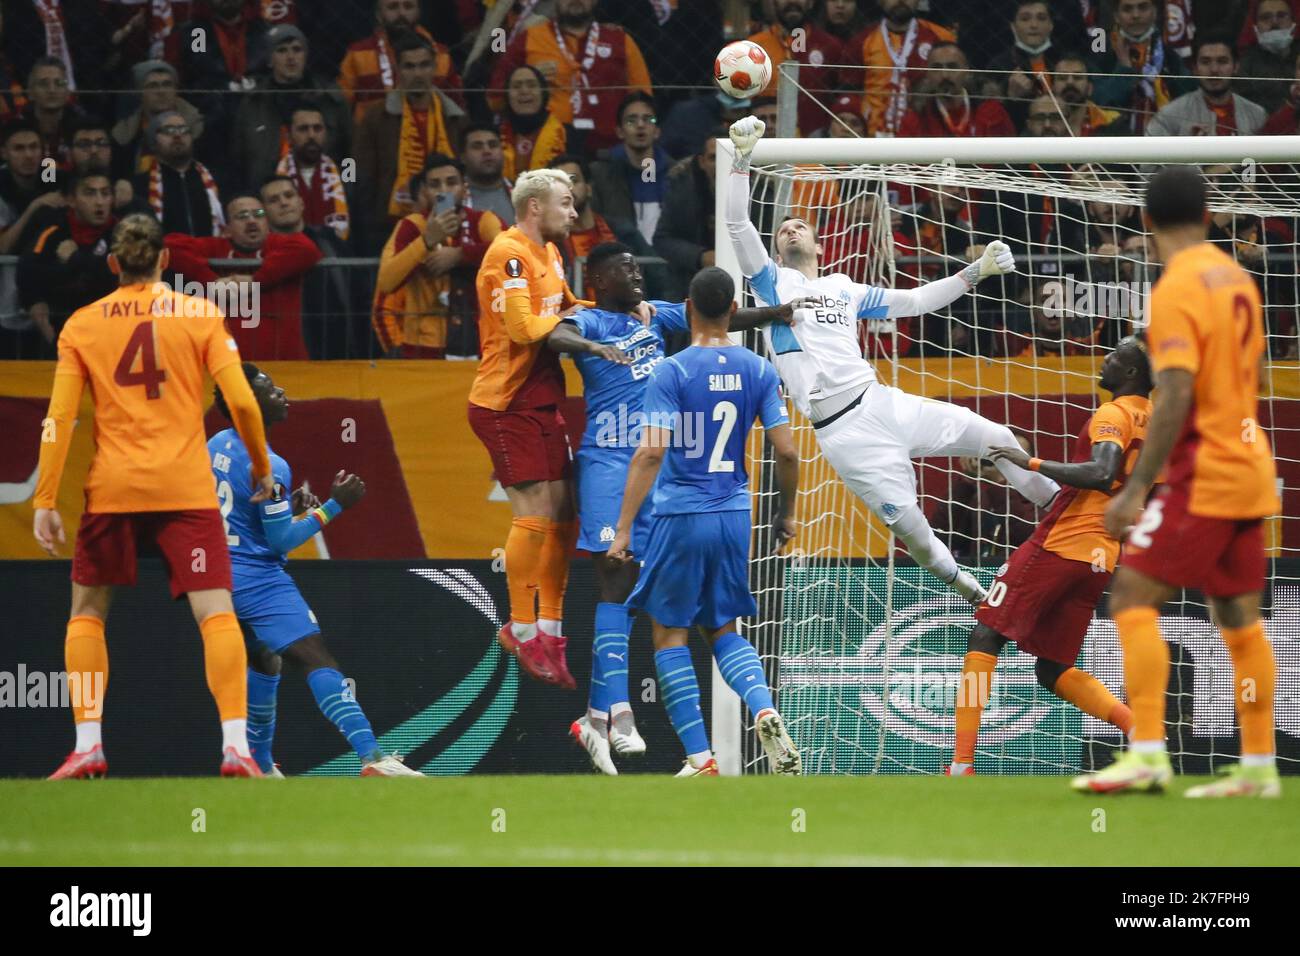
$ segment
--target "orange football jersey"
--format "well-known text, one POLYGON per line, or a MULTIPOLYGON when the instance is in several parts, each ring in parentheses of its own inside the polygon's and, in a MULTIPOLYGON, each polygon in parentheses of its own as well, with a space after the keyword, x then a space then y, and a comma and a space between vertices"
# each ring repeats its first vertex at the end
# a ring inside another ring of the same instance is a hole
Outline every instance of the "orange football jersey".
POLYGON ((1261 360, 1266 348, 1260 295, 1254 280, 1226 253, 1206 241, 1173 255, 1153 290, 1148 338, 1153 372, 1182 368, 1194 375, 1194 398, 1187 420, 1167 463, 1166 482, 1172 486, 1189 486, 1188 512, 1199 516, 1241 520, 1275 515, 1280 505, 1276 485, 1276 470, 1271 447, 1258 419, 1261 360))
POLYGON ((1092 563, 1103 557, 1106 571, 1113 571, 1118 557, 1120 543, 1105 531, 1103 517, 1111 495, 1121 487, 1134 467, 1145 437, 1152 404, 1149 398, 1129 394, 1104 403, 1092 415, 1078 440, 1071 460, 1078 462, 1091 460, 1092 446, 1100 442, 1111 442, 1120 446, 1123 456, 1121 468, 1111 488, 1104 491, 1063 486, 1059 497, 1037 531, 1043 548, 1065 558, 1092 563))
POLYGON ((498 411, 556 405, 565 397, 565 381, 558 354, 545 346, 544 335, 558 324, 559 312, 578 301, 567 286, 558 249, 553 243, 538 245, 517 227, 512 227, 496 236, 483 259, 476 281, 478 299, 481 361, 468 398, 472 404, 498 411), (521 341, 528 315, 540 319, 528 341, 521 341))
POLYGON ((220 311, 207 300, 156 290, 146 283, 124 286, 72 315, 59 336, 56 375, 75 375, 90 386, 95 406, 94 422, 95 454, 86 480, 87 510, 96 513, 142 512, 218 508, 203 424, 207 392, 205 371, 213 375, 241 359, 220 311))

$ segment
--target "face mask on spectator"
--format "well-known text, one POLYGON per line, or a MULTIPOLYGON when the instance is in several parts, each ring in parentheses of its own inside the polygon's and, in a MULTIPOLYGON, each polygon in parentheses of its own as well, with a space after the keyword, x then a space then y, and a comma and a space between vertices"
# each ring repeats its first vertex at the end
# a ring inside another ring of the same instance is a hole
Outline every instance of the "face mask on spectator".
POLYGON ((1136 35, 1129 34, 1126 30, 1121 28, 1120 33, 1124 38, 1133 43, 1140 43, 1145 42, 1152 38, 1155 32, 1154 25, 1136 35))
POLYGON ((1052 43, 1050 36, 1042 43, 1036 46, 1031 46, 1021 41, 1012 26, 1013 39, 1017 48, 1032 56, 1036 56, 1044 52, 1051 47, 1052 43))
POLYGON ((1258 42, 1262 49, 1276 56, 1284 56, 1289 52, 1294 35, 1295 27, 1293 23, 1289 28, 1264 31, 1255 28, 1258 42))

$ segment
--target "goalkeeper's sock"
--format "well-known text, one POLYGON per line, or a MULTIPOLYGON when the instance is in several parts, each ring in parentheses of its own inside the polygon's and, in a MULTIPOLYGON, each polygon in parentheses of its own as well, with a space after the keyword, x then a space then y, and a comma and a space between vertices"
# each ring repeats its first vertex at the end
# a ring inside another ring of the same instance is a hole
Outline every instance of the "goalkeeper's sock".
MULTIPOLYGON (((536 600, 539 583, 543 550, 546 543, 549 519, 533 516, 513 517, 505 548, 506 572, 512 622, 519 625, 533 624, 537 621, 536 600)), ((525 639, 516 631, 516 638, 525 639)), ((527 639, 536 635, 530 632, 527 639)))
POLYGON ((1165 749, 1165 697, 1169 676, 1169 652, 1159 630, 1157 609, 1152 607, 1132 607, 1114 614, 1124 659, 1125 684, 1134 721, 1131 737, 1136 751, 1144 752, 1165 749))
POLYGON ((357 703, 354 694, 339 671, 333 668, 319 668, 307 674, 307 682, 323 715, 334 724, 363 761, 374 758, 380 751, 370 723, 357 703))
MULTIPOLYGON (((569 561, 572 543, 575 539, 574 529, 575 522, 548 521, 545 534, 545 539, 540 557, 538 583, 538 606, 539 618, 549 622, 562 622, 564 598, 569 571, 569 561)), ((542 627, 550 633, 559 634, 558 628, 542 627)))
POLYGON ((630 617, 630 610, 625 604, 610 602, 599 602, 596 607, 595 620, 595 639, 593 647, 593 695, 596 691, 597 673, 603 685, 603 705, 600 709, 609 712, 616 705, 628 705, 628 660, 630 617))
POLYGON ((1241 751, 1243 765, 1247 756, 1256 757, 1269 756, 1275 753, 1274 701, 1276 675, 1276 664, 1272 648, 1264 634, 1261 622, 1257 620, 1251 624, 1237 628, 1222 628, 1222 634, 1233 661, 1235 703, 1241 729, 1241 751))
POLYGON ((700 690, 689 650, 685 647, 670 647, 655 652, 655 664, 661 696, 671 723, 687 754, 697 756, 711 751, 700 705, 700 690))
POLYGON ((1070 667, 1059 676, 1053 688, 1055 694, 1087 714, 1115 726, 1127 737, 1133 726, 1134 715, 1131 709, 1112 694, 1098 679, 1075 667, 1070 667))
POLYGON ((775 709, 760 660, 753 646, 744 638, 733 631, 716 638, 712 649, 719 671, 730 688, 743 700, 751 715, 756 715, 767 709, 775 709))
POLYGON ((262 771, 269 772, 273 767, 272 745, 275 732, 278 688, 281 680, 281 675, 266 675, 249 667, 248 671, 247 710, 247 738, 251 755, 262 771))
POLYGON ((995 655, 972 651, 965 655, 962 672, 956 695, 956 731, 953 764, 973 764, 975 751, 983 709, 987 704, 997 659, 995 655))

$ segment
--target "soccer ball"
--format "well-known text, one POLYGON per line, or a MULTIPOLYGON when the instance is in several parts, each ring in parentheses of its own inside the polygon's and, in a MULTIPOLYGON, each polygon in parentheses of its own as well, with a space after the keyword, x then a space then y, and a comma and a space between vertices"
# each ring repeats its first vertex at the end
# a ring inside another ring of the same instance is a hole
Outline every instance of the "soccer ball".
POLYGON ((717 85, 728 96, 740 99, 751 98, 766 88, 772 77, 772 64, 767 52, 759 45, 746 39, 729 44, 720 51, 715 61, 714 78, 717 85))

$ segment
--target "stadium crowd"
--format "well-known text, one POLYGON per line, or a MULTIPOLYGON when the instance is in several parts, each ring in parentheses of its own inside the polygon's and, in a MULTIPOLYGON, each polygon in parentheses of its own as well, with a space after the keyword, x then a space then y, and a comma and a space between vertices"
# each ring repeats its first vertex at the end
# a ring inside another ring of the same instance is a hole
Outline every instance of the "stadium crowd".
MULTIPOLYGON (((474 273, 494 235, 513 223, 511 180, 521 171, 552 166, 570 175, 580 218, 563 251, 570 270, 598 243, 618 238, 645 258, 646 295, 679 300, 695 270, 714 263, 714 136, 751 111, 776 133, 776 81, 751 102, 729 99, 710 83, 713 55, 727 40, 749 36, 776 62, 802 62, 798 136, 1047 136, 1296 134, 1300 129, 1300 86, 1295 29, 1300 0, 510 0, 13 0, 4 4, 0 51, 0 253, 18 260, 0 269, 0 358, 52 357, 60 326, 75 309, 112 291, 106 236, 121 216, 142 211, 161 220, 176 273, 235 293, 250 281, 260 288, 259 324, 235 329, 245 359, 373 357, 473 358, 479 353, 474 273)), ((1136 279, 1148 260, 1136 207, 1003 193, 995 198, 965 190, 899 190, 888 195, 899 285, 931 278, 997 235, 1024 252, 1068 251, 1085 262, 1039 263, 1036 281, 1007 282, 996 316, 979 317, 974 299, 951 319, 918 319, 900 329, 900 354, 1071 354, 1117 341, 1128 323, 1054 319, 1043 307, 1045 275, 1078 271, 1113 281, 1136 279)), ((1273 357, 1295 358, 1295 221, 1220 214, 1211 237, 1235 251, 1266 290, 1273 357)), ((866 280, 869 256, 858 253, 871 205, 812 195, 806 205, 842 270, 866 280)))

